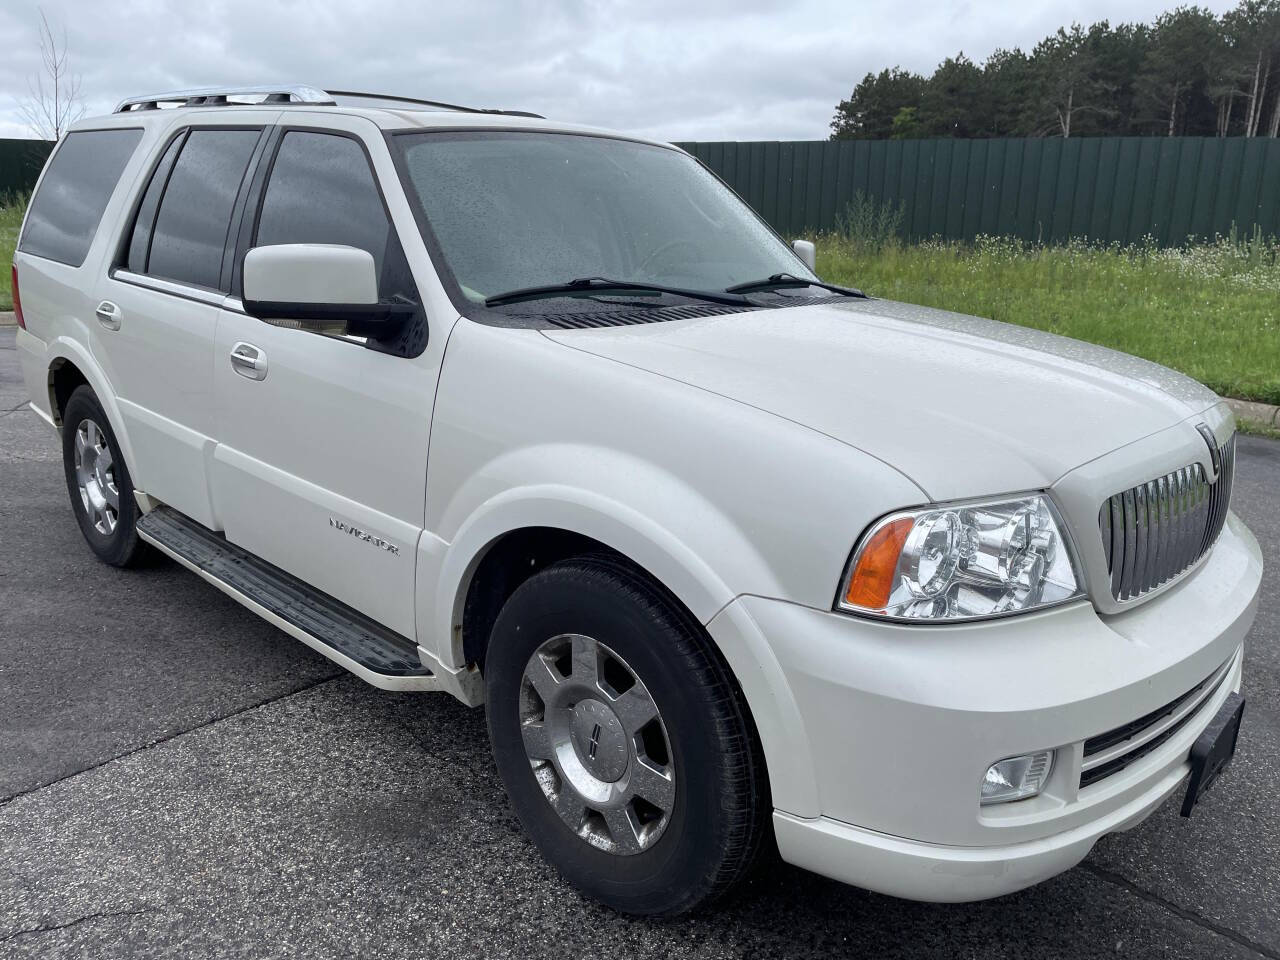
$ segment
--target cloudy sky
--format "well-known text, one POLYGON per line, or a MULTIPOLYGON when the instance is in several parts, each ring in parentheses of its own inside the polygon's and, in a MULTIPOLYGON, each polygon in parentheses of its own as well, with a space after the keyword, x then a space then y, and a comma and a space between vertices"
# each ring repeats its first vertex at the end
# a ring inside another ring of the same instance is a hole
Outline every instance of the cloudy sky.
MULTIPOLYGON (((125 96, 213 84, 297 81, 330 88, 395 92, 467 104, 524 108, 565 120, 603 125, 670 140, 824 139, 835 106, 866 72, 897 64, 927 73, 942 58, 961 50, 979 62, 999 46, 1028 46, 1070 20, 1151 20, 1176 0, 1078 0, 1072 4, 1042 0, 712 0, 417 0, 311 0, 49 0, 41 4, 55 30, 66 29, 71 66, 80 76, 89 115, 106 112, 125 96)), ((0 136, 30 136, 18 109, 39 66, 37 3, 5 0, 0 11, 0 36, 7 40, 0 64, 0 136)), ((1211 0, 1206 5, 1219 12, 1235 3, 1211 0)))

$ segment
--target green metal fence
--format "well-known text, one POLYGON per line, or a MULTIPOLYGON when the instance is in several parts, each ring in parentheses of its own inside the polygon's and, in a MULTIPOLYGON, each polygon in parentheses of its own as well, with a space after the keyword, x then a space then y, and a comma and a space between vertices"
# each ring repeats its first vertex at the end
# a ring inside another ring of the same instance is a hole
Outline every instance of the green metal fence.
POLYGON ((1244 234, 1258 227, 1267 235, 1280 236, 1280 138, 1125 138, 750 142, 705 142, 680 144, 718 173, 781 233, 791 236, 836 228, 837 219, 859 192, 870 199, 902 206, 903 232, 910 239, 936 237, 969 240, 980 234, 1013 236, 1052 244, 1079 237, 1104 242, 1135 243, 1149 236, 1162 246, 1229 233, 1233 226, 1244 234))
POLYGON ((39 140, 9 139, 0 138, 0 196, 12 193, 31 191, 53 147, 53 143, 39 140))

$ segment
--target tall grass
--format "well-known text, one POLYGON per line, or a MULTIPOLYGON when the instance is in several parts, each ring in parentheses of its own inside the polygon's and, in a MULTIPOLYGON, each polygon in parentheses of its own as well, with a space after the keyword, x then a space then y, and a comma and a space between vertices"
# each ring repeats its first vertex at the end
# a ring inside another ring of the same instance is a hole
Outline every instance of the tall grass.
POLYGON ((875 228, 865 235, 851 235, 845 228, 818 242, 818 272, 831 282, 859 287, 874 296, 944 308, 1041 329, 1119 349, 1185 372, 1224 395, 1280 404, 1280 245, 1264 237, 1227 237, 1211 243, 1161 249, 1150 243, 1124 247, 1075 242, 1064 246, 1044 246, 1013 240, 982 237, 972 244, 938 241, 908 244, 875 228))
POLYGON ((29 197, 25 194, 0 194, 0 311, 12 310, 11 272, 9 268, 17 242, 18 234, 29 197))

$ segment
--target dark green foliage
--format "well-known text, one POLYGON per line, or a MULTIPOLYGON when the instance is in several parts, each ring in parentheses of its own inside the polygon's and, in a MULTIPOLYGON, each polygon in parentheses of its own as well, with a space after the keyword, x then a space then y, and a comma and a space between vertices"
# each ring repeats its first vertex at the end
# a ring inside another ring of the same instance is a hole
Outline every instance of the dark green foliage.
POLYGON ((991 136, 993 127, 991 103, 984 71, 961 53, 957 57, 944 60, 927 83, 921 100, 920 119, 923 130, 927 136, 950 136, 966 138, 991 136))
POLYGON ((16 139, 0 139, 0 194, 28 192, 32 189, 53 147, 52 143, 38 140, 16 139))
POLYGON ((878 75, 868 73, 855 89, 850 99, 841 103, 832 122, 832 139, 885 139, 893 134, 894 120, 903 108, 918 108, 926 83, 924 77, 896 68, 881 71, 878 75))
POLYGON ((1238 7, 1220 17, 1198 6, 1180 6, 1160 16, 1153 24, 1072 24, 1045 38, 1030 51, 999 49, 979 66, 962 53, 943 61, 928 79, 896 67, 868 75, 836 109, 831 139, 1149 136, 1280 136, 1280 0, 1240 0, 1238 7))

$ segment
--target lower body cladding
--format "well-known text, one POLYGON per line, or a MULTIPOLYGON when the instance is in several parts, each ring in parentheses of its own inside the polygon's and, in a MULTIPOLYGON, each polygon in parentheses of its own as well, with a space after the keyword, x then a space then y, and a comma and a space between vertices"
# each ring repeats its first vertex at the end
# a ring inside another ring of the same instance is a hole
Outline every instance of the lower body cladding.
MULTIPOLYGON (((709 625, 722 645, 769 646, 784 688, 773 690, 772 715, 792 713, 795 722, 762 732, 774 794, 774 828, 783 859, 818 873, 878 892, 924 901, 968 901, 1000 896, 1042 881, 1079 863, 1101 836, 1133 827, 1178 791, 1188 777, 1190 748, 1240 685, 1244 638, 1255 615, 1262 567, 1260 550, 1246 527, 1233 514, 1207 560, 1180 584, 1122 614, 1102 617, 1086 601, 1038 613, 976 623, 929 627, 880 623, 757 597, 740 597, 709 625), (981 786, 989 767, 1003 759, 1051 751, 1053 761, 1039 794, 1026 799, 981 805, 981 786)), ((749 700, 762 689, 744 681, 749 700)))

